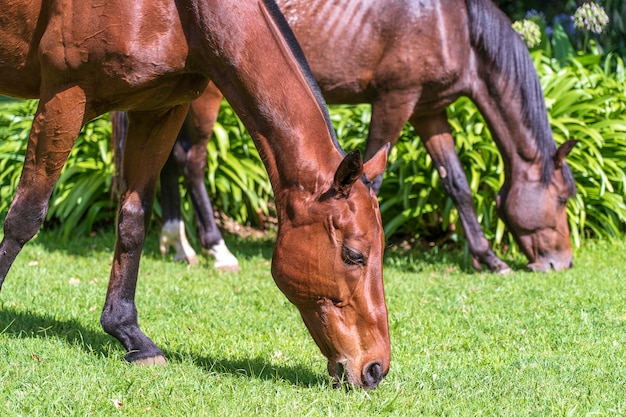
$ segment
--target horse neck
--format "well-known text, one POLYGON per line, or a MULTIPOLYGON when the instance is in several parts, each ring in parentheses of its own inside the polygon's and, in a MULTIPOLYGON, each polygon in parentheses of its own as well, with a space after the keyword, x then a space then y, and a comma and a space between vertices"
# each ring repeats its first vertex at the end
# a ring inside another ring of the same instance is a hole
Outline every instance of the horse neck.
POLYGON ((541 150, 538 143, 536 134, 524 119, 523 108, 521 93, 514 88, 510 88, 505 84, 494 80, 493 73, 489 80, 483 80, 472 94, 472 99, 486 120, 493 138, 499 150, 504 161, 506 178, 515 178, 517 174, 534 166, 540 167, 541 159, 541 150), (493 92, 493 85, 499 85, 502 87, 497 92, 493 92))
POLYGON ((469 22, 470 40, 473 52, 473 68, 475 80, 470 95, 483 114, 505 162, 507 178, 514 178, 517 174, 537 171, 544 181, 551 176, 553 168, 550 156, 556 151, 556 145, 552 136, 543 94, 539 80, 529 53, 524 43, 512 28, 509 19, 489 0, 467 0, 469 22))
POLYGON ((200 13, 201 25, 217 28, 203 46, 212 49, 221 59, 210 61, 210 77, 222 92, 242 121, 251 135, 266 167, 274 192, 277 206, 284 203, 281 196, 286 195, 285 190, 294 189, 319 194, 321 187, 330 186, 334 173, 342 158, 325 105, 293 37, 280 16, 276 17, 263 3, 249 2, 223 5, 217 1, 212 10, 219 8, 218 13, 200 13))

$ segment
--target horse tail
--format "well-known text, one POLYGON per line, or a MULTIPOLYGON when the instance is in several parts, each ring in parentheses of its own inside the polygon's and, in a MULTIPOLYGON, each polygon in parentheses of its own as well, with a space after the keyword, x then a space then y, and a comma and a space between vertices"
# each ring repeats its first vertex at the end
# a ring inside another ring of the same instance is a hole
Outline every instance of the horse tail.
MULTIPOLYGON (((523 120, 524 124, 532 131, 539 151, 542 156, 542 182, 546 183, 551 180, 554 169, 554 165, 552 157, 556 151, 556 144, 552 135, 543 93, 537 73, 527 48, 520 36, 514 31, 508 18, 491 0, 466 0, 469 24, 470 43, 477 54, 487 61, 490 66, 503 76, 507 85, 517 86, 518 92, 521 96, 523 120)), ((568 167, 564 166, 564 174, 571 191, 574 189, 574 180, 568 167)))
POLYGON ((110 118, 112 126, 110 146, 111 146, 113 154, 114 172, 110 196, 111 200, 118 199, 121 193, 121 182, 123 166, 122 162, 123 158, 123 151, 125 143, 128 126, 128 118, 125 112, 114 111, 110 113, 110 118))

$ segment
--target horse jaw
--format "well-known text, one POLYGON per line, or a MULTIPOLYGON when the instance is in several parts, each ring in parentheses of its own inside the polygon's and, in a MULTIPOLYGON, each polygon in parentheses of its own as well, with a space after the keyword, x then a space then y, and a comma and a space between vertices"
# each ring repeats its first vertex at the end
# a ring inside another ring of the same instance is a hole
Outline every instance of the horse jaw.
POLYGON ((279 289, 297 307, 304 322, 316 343, 328 361, 328 371, 335 385, 346 384, 367 389, 375 388, 389 371, 390 347, 387 310, 384 297, 382 266, 384 239, 377 198, 360 179, 364 171, 376 176, 386 163, 386 149, 371 165, 362 164, 357 153, 348 154, 332 177, 319 179, 320 187, 312 192, 296 186, 276 199, 281 223, 272 260, 272 275, 279 289))

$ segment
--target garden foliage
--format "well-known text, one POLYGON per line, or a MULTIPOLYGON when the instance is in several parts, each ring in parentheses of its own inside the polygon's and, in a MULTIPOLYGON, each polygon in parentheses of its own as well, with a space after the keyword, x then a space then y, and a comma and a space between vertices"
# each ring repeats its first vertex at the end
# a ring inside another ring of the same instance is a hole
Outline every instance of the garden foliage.
MULTIPOLYGON (((47 219, 47 226, 58 227, 61 237, 65 239, 74 233, 87 234, 96 226, 103 224, 112 224, 115 218, 116 204, 111 192, 114 169, 111 150, 109 146, 111 129, 107 114, 86 125, 79 136, 51 197, 47 219)), ((27 141, 37 104, 35 100, 26 101, 3 101, 0 110, 0 171, 0 213, 5 217, 19 180, 26 149, 27 141)))
MULTIPOLYGON (((623 59, 613 53, 607 56, 576 54, 571 47, 569 54, 555 58, 554 48, 562 48, 553 39, 551 43, 535 49, 532 54, 544 92, 554 139, 559 144, 570 138, 580 141, 568 158, 576 180, 578 193, 567 205, 574 245, 579 245, 584 238, 595 236, 614 237, 626 233, 626 71, 623 59)), ((430 158, 411 127, 407 124, 397 145, 392 149, 380 197, 382 215, 387 236, 398 235, 428 239, 434 242, 442 238, 462 241, 463 237, 457 213, 451 200, 444 192, 430 158)), ((51 198, 47 224, 59 229, 60 236, 67 237, 74 233, 85 233, 102 224, 113 224, 117 202, 110 197, 114 170, 109 142, 110 126, 106 115, 90 123, 83 129, 51 198)), ((271 189, 266 173, 251 139, 229 106, 224 103, 209 147, 207 185, 216 209, 236 221, 256 225, 271 214, 271 189)), ((495 198, 503 181, 502 160, 481 115, 468 99, 462 98, 449 106, 448 115, 459 155, 468 178, 478 216, 488 238, 496 248, 514 247, 504 225, 495 214, 495 198)), ((5 101, 0 103, 0 200, 0 215, 4 218, 19 178, 29 129, 36 106, 35 101, 5 101)), ((369 106, 332 106, 331 117, 344 149, 363 148, 371 114, 369 106)), ((191 202, 184 196, 185 219, 189 227, 193 227, 191 202)), ((158 217, 160 210, 157 203, 154 214, 158 217)))

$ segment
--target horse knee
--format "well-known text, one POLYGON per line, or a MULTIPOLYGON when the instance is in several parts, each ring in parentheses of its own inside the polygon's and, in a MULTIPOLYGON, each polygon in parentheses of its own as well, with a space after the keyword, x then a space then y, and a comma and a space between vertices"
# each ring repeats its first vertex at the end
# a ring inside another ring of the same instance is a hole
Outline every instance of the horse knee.
POLYGON ((439 168, 439 173, 442 186, 447 194, 457 201, 457 204, 472 203, 472 197, 470 188, 464 173, 461 174, 452 172, 453 173, 447 173, 444 168, 439 168))
POLYGON ((124 204, 120 210, 118 217, 118 241, 124 251, 130 251, 141 250, 145 237, 146 228, 145 223, 146 215, 146 211, 141 204, 124 204))
POLYGON ((5 220, 4 227, 5 236, 16 241, 22 246, 31 239, 39 230, 45 219, 47 211, 47 204, 42 205, 32 204, 20 204, 16 199, 10 209, 5 220))

